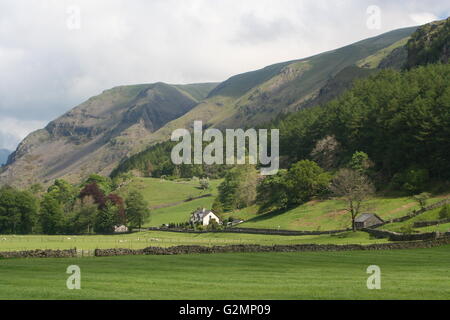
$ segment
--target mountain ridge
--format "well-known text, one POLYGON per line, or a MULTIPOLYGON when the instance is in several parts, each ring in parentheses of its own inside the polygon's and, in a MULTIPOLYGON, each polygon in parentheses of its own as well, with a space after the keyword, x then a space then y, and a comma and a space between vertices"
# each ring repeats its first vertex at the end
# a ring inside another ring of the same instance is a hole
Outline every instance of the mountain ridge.
MULTIPOLYGON (((13 183, 19 185, 28 184, 37 180, 45 183, 49 180, 63 176, 72 181, 76 181, 89 172, 108 173, 126 154, 138 151, 143 139, 151 132, 157 130, 167 122, 180 116, 188 111, 199 102, 192 97, 192 85, 186 89, 183 85, 174 86, 159 82, 160 83, 126 86, 120 86, 104 91, 100 94, 91 98, 52 121, 43 129, 38 130, 32 133, 21 142, 16 150, 10 157, 0 176, 3 183, 13 183)), ((215 84, 200 84, 195 95, 204 97, 215 84)))
MULTIPOLYGON (((269 121, 284 113, 289 113, 307 106, 318 97, 330 81, 344 70, 411 35, 418 27, 410 27, 396 30, 311 57, 279 63, 257 70, 233 76, 219 84, 170 85, 162 83, 115 87, 89 99, 50 123, 43 129, 36 131, 23 140, 0 174, 0 183, 11 183, 22 185, 38 182, 47 183, 56 178, 64 178, 75 183, 91 173, 108 175, 122 159, 130 156, 156 143, 168 140, 172 131, 179 128, 190 128, 195 120, 202 120, 206 127, 233 128, 255 126, 269 121)), ((343 88, 351 84, 352 79, 365 72, 357 72, 349 75, 348 82, 343 88)), ((331 93, 323 102, 335 96, 331 93)))

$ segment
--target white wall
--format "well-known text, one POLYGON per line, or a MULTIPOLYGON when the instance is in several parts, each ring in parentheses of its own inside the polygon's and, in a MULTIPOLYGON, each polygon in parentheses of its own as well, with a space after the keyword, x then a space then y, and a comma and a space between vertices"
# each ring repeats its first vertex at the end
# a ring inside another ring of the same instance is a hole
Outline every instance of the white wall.
POLYGON ((217 223, 220 224, 220 220, 219 219, 214 213, 211 212, 203 218, 203 226, 208 226, 210 222, 211 219, 216 220, 217 223))

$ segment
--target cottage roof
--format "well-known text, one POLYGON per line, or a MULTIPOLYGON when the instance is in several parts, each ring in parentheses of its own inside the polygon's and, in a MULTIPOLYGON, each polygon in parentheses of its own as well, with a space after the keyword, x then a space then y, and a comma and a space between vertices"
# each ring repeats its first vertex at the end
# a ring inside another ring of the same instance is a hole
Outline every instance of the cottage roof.
POLYGON ((203 208, 203 209, 195 211, 193 215, 197 216, 201 219, 208 215, 208 214, 212 212, 213 211, 207 210, 203 208))
POLYGON ((360 222, 362 223, 373 217, 375 217, 382 222, 384 221, 377 215, 372 213, 365 213, 363 214, 362 214, 355 219, 355 222, 360 222))

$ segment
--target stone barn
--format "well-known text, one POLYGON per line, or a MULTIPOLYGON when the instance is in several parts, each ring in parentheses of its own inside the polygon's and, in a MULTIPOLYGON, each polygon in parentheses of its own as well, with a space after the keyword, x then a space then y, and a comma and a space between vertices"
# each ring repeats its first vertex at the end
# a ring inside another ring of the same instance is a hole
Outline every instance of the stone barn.
POLYGON ((358 216, 355 220, 355 225, 356 229, 360 230, 361 229, 368 228, 384 223, 384 222, 378 215, 371 213, 365 213, 358 216))

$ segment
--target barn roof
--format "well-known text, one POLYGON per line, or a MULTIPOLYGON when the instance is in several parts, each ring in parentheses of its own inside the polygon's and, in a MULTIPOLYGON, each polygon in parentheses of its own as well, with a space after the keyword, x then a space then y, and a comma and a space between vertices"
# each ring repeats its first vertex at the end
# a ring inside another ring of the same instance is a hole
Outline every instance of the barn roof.
POLYGON ((377 215, 372 213, 365 213, 363 214, 362 214, 355 219, 355 222, 364 222, 368 220, 370 218, 375 217, 382 222, 384 221, 377 215))

